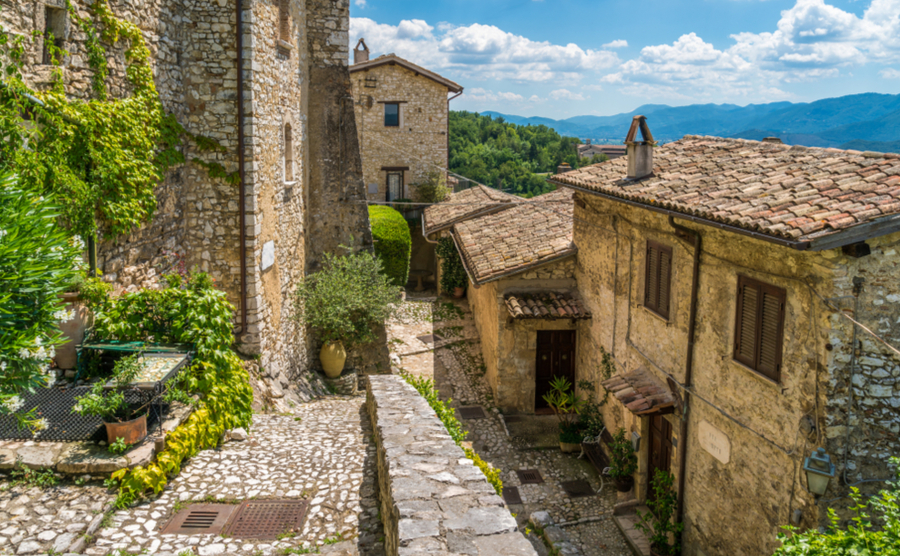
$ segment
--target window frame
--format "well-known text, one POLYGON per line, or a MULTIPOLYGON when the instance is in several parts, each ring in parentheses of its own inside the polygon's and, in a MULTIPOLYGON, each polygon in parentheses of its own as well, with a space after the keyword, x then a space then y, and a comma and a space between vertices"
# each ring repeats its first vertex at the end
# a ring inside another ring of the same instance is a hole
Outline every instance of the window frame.
POLYGON ((784 344, 784 334, 787 303, 787 290, 783 288, 743 275, 738 275, 735 303, 735 323, 732 358, 734 362, 770 381, 780 384, 782 375, 784 344), (779 306, 775 334, 774 369, 769 370, 764 368, 762 361, 763 338, 766 326, 764 315, 766 301, 766 297, 773 297, 779 302, 779 306), (743 352, 742 339, 744 331, 744 294, 746 286, 757 290, 757 303, 753 334, 753 358, 749 359, 743 352))
POLYGON ((277 38, 281 41, 288 43, 290 42, 291 27, 290 6, 290 0, 279 0, 278 5, 277 38))
POLYGON ((384 102, 384 127, 398 128, 401 127, 401 103, 397 102, 384 102), (395 106, 397 111, 396 116, 396 124, 388 124, 388 106, 395 106))
POLYGON ((647 240, 645 250, 644 294, 643 307, 667 321, 668 321, 671 314, 672 280, 672 269, 674 257, 673 248, 653 240, 647 240), (663 254, 667 254, 669 262, 667 275, 664 277, 667 290, 667 298, 665 307, 660 307, 659 298, 662 291, 663 278, 661 269, 661 265, 657 265, 657 290, 656 294, 657 300, 656 305, 651 302, 651 290, 650 286, 651 282, 651 262, 652 250, 656 250, 660 255, 660 262, 663 254))
POLYGON ((386 186, 385 201, 390 202, 396 201, 398 199, 404 198, 405 192, 405 170, 386 170, 386 175, 385 182, 386 186), (390 195, 391 193, 390 183, 392 174, 394 176, 399 176, 400 186, 400 196, 393 200, 390 195))

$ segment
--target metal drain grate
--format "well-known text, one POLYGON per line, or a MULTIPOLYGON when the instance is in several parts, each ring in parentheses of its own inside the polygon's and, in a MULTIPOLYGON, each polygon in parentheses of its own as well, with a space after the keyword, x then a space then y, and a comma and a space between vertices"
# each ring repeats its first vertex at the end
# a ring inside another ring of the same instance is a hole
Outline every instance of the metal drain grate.
POLYGON ((516 472, 522 484, 540 484, 544 482, 540 472, 537 470, 517 470, 516 472))
POLYGON ((431 334, 427 335, 423 335, 416 338, 426 344, 430 344, 444 340, 444 338, 439 335, 435 334, 431 334))
POLYGON ((308 502, 300 500, 281 501, 283 500, 268 501, 250 500, 242 503, 228 526, 225 536, 241 539, 273 540, 285 533, 300 532, 308 507, 308 502))
POLYGON ((519 505, 523 504, 523 502, 519 491, 517 487, 504 487, 502 492, 502 496, 505 502, 509 505, 519 505))
POLYGON ((592 496, 596 493, 588 482, 584 480, 576 480, 574 481, 562 482, 561 486, 569 496, 574 498, 592 496))
POLYGON ((458 408, 459 413, 461 418, 465 420, 485 419, 487 416, 481 406, 473 406, 471 407, 464 407, 458 408))
POLYGON ((199 504, 190 506, 178 512, 170 521, 160 534, 177 534, 188 535, 217 534, 221 532, 230 518, 237 508, 234 504, 199 504))

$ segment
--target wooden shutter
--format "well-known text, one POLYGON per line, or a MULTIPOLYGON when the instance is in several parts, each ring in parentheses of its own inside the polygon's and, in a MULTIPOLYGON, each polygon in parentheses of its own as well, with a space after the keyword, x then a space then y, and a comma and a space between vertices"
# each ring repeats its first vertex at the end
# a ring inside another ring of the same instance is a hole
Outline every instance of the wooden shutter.
POLYGON ((645 285, 645 291, 644 306, 665 318, 669 318, 669 308, 671 281, 672 248, 648 240, 646 254, 645 285))
POLYGON ((779 381, 782 361, 784 314, 785 309, 786 293, 783 289, 739 275, 738 286, 735 336, 734 359, 775 381, 779 381))

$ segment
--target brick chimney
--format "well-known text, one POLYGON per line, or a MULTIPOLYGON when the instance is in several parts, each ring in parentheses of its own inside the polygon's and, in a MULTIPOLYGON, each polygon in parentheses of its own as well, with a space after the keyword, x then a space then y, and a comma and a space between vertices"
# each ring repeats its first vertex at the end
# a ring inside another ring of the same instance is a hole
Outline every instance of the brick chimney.
POLYGON ((634 117, 625 141, 627 158, 627 180, 639 180, 650 176, 653 172, 653 149, 656 144, 646 123, 646 116, 639 115, 634 117), (635 141, 639 129, 641 133, 642 141, 635 141))
POLYGON ((762 139, 763 144, 764 143, 781 144, 783 144, 783 142, 780 138, 776 137, 766 137, 762 139))
POLYGON ((574 169, 568 164, 569 163, 563 162, 557 167, 557 174, 561 174, 569 172, 570 172, 574 169))
POLYGON ((591 139, 586 139, 585 141, 585 145, 590 146, 591 146, 591 139))
POLYGON ((354 50, 354 64, 363 63, 369 61, 369 56, 370 52, 363 38, 361 38, 356 46, 354 50))

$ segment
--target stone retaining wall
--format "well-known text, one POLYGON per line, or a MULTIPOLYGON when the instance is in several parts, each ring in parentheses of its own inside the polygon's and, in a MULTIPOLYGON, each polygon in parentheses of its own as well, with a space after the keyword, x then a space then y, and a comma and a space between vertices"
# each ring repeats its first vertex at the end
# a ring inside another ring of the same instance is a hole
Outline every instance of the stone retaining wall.
POLYGON ((386 555, 391 556, 417 555, 427 553, 505 556, 537 556, 533 546, 517 530, 516 521, 482 473, 453 441, 427 402, 398 375, 369 376, 367 387, 367 407, 373 426, 377 448, 378 481, 382 520, 384 525, 386 555))

